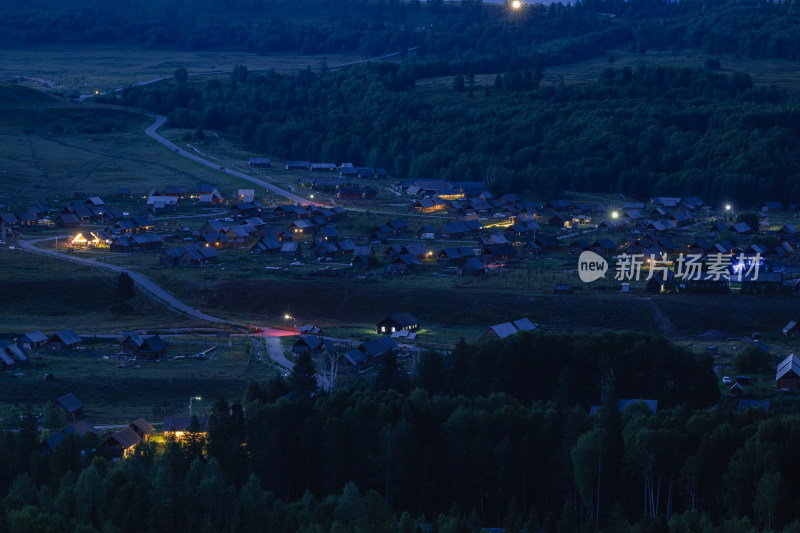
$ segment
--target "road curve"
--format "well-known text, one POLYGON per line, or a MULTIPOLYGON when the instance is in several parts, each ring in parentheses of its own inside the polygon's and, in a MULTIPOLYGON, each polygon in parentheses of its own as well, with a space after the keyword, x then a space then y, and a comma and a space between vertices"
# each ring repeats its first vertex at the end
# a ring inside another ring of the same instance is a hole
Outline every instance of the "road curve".
POLYGON ((149 127, 145 131, 146 134, 168 148, 180 155, 211 168, 218 170, 260 186, 275 193, 285 196, 293 202, 307 204, 311 203, 308 199, 299 196, 265 181, 246 174, 222 167, 217 163, 212 162, 184 150, 170 141, 159 135, 156 131, 159 128, 166 122, 166 117, 159 115, 155 115, 156 121, 149 127))
POLYGON ((157 285, 144 275, 117 265, 99 262, 95 259, 83 258, 61 253, 54 250, 40 248, 36 245, 41 242, 58 238, 67 239, 66 234, 58 237, 49 237, 30 240, 21 240, 17 244, 26 251, 59 259, 112 271, 118 273, 127 273, 137 285, 152 297, 160 301, 170 308, 188 316, 209 322, 243 328, 247 326, 209 315, 180 301, 173 295, 157 285))

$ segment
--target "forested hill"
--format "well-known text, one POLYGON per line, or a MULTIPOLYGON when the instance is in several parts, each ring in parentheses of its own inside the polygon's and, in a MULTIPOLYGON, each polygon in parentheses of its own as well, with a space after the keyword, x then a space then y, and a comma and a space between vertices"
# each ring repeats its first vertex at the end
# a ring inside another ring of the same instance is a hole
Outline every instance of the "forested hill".
POLYGON ((58 0, 45 0, 27 3, 6 3, 0 10, 0 45, 13 46, 43 43, 112 43, 188 49, 236 48, 261 53, 293 51, 310 54, 354 52, 371 56, 419 45, 419 53, 450 61, 464 58, 486 66, 504 66, 512 55, 531 61, 538 53, 548 64, 597 55, 610 46, 625 45, 636 51, 696 49, 708 54, 740 54, 747 57, 796 59, 800 48, 800 8, 795 2, 764 2, 756 0, 691 0, 673 3, 660 0, 590 0, 573 6, 558 4, 543 6, 532 3, 519 12, 497 4, 482 4, 479 0, 411 2, 336 0, 230 0, 219 2, 211 0, 175 1, 145 0, 98 2, 79 0, 66 4, 58 0))
POLYGON ((413 63, 366 65, 341 71, 304 71, 299 74, 251 73, 238 66, 229 78, 199 83, 180 75, 174 80, 125 90, 118 100, 125 105, 143 107, 168 116, 173 127, 221 130, 237 137, 254 151, 288 159, 351 161, 385 168, 398 179, 423 177, 458 181, 487 179, 497 191, 524 193, 553 198, 562 190, 622 193, 638 199, 654 195, 701 195, 706 201, 733 200, 743 206, 777 198, 800 204, 800 108, 782 90, 754 88, 751 78, 745 74, 656 67, 605 69, 595 83, 577 86, 540 86, 532 72, 513 68, 500 75, 490 87, 476 87, 471 99, 466 91, 435 101, 416 98, 416 69, 413 63))

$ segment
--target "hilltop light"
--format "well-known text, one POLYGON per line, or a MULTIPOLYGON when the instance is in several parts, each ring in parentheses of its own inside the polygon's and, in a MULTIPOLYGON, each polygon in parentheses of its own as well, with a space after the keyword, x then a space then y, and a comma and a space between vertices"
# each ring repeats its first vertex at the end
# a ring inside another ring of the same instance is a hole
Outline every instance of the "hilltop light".
POLYGON ((521 9, 523 5, 522 1, 520 0, 513 0, 511 3, 511 5, 512 9, 517 10, 521 9))
POLYGON ((619 213, 617 211, 613 211, 611 214, 611 215, 613 219, 617 219, 619 217, 619 213))

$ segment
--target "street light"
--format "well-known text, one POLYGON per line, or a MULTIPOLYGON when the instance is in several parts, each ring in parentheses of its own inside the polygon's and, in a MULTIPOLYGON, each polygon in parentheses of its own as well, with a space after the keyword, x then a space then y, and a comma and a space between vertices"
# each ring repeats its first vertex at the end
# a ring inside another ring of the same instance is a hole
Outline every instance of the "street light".
POLYGON ((297 326, 297 322, 295 317, 288 314, 285 314, 284 317, 286 319, 292 319, 293 321, 293 335, 296 335, 297 326))
POLYGON ((619 213, 616 211, 614 211, 611 213, 612 219, 617 219, 619 217, 619 213))
POLYGON ((190 419, 192 415, 192 402, 193 400, 197 400, 199 401, 203 399, 199 396, 191 396, 190 399, 189 405, 189 409, 190 419))

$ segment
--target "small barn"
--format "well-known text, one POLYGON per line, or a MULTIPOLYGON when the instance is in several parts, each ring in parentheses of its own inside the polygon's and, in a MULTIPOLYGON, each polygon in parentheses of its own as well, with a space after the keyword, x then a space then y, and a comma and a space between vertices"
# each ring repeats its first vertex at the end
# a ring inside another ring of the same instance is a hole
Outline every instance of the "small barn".
POLYGON ((24 349, 38 348, 44 346, 47 341, 47 337, 39 330, 26 334, 21 337, 20 342, 23 346, 24 349))
POLYGON ((67 329, 54 333, 46 342, 46 346, 49 351, 59 354, 69 353, 78 347, 82 340, 73 329, 67 329))
POLYGON ((530 331, 536 329, 537 326, 531 322, 528 318, 523 318, 517 320, 491 326, 484 332, 483 337, 491 337, 504 338, 522 331, 530 331))
POLYGON ((357 349, 352 349, 340 355, 337 361, 337 369, 340 374, 349 374, 364 369, 367 364, 367 357, 365 353, 357 349))
POLYGON ((82 403, 72 392, 57 399, 54 405, 54 407, 61 410, 71 418, 74 422, 77 415, 79 415, 83 407, 82 403))
POLYGON ((143 441, 147 441, 150 437, 155 431, 152 425, 151 425, 142 418, 139 418, 130 423, 128 427, 134 431, 143 441))
POLYGON ((778 365, 776 375, 776 383, 778 389, 796 390, 800 389, 800 359, 793 353, 789 355, 778 365))
POLYGON ((326 349, 332 354, 335 350, 332 344, 327 340, 315 335, 301 335, 292 347, 292 352, 296 354, 309 353, 312 355, 316 355, 321 353, 326 349))
POLYGON ((118 431, 103 441, 98 449, 98 453, 105 458, 117 461, 124 457, 128 457, 132 453, 135 446, 142 442, 142 438, 129 426, 118 431))
POLYGON ((462 265, 460 271, 462 276, 483 276, 487 270, 484 265, 479 258, 473 256, 466 259, 462 265))

